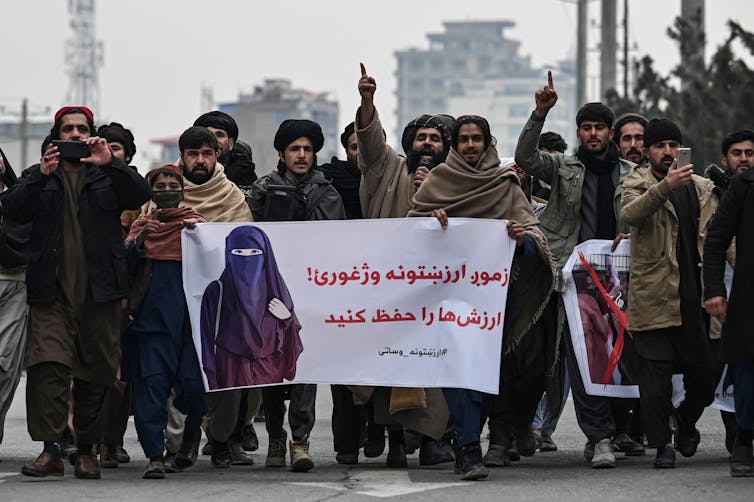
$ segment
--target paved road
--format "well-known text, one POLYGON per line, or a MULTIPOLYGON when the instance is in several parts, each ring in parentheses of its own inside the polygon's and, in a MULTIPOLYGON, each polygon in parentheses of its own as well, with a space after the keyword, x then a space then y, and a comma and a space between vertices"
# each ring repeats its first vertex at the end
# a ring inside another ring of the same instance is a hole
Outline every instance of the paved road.
POLYGON ((582 457, 584 439, 577 426, 570 401, 555 437, 560 451, 526 458, 510 467, 492 470, 488 481, 460 483, 449 464, 436 468, 419 468, 417 455, 410 456, 408 470, 389 470, 384 467, 384 458, 363 460, 358 466, 340 466, 334 460, 330 418, 331 400, 327 386, 320 386, 317 410, 319 418, 313 434, 311 450, 317 466, 312 473, 299 474, 263 468, 267 435, 258 427, 262 447, 254 456, 257 465, 223 470, 213 470, 208 457, 200 457, 198 465, 183 473, 171 475, 166 480, 142 480, 144 464, 132 422, 126 434, 125 445, 134 460, 115 469, 103 470, 103 479, 99 481, 76 480, 73 476, 73 467, 67 464, 64 478, 32 479, 19 474, 21 466, 39 454, 41 446, 31 441, 26 430, 24 398, 25 389, 23 379, 6 422, 5 437, 0 449, 0 501, 135 500, 147 501, 240 500, 280 501, 371 500, 382 498, 417 501, 430 500, 434 502, 483 500, 568 501, 675 501, 718 500, 728 502, 754 500, 754 478, 734 478, 729 477, 721 422, 717 411, 708 409, 699 424, 703 439, 697 454, 692 460, 679 457, 676 470, 656 471, 651 468, 652 456, 626 458, 620 456, 615 470, 593 470, 584 464, 582 457))

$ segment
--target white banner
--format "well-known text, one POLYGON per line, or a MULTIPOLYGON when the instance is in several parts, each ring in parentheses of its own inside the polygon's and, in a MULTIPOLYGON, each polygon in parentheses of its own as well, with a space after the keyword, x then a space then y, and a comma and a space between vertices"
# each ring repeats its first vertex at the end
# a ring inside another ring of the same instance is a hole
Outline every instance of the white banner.
POLYGON ((183 277, 194 340, 208 390, 286 383, 321 383, 390 386, 461 387, 496 394, 498 390, 503 318, 515 243, 507 236, 506 221, 453 218, 444 232, 435 218, 402 219, 236 224, 207 223, 183 232, 183 277))

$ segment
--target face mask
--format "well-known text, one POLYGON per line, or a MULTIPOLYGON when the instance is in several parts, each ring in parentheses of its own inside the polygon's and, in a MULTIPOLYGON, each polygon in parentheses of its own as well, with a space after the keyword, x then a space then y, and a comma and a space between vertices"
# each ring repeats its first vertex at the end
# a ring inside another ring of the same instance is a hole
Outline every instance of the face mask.
POLYGON ((183 190, 164 190, 162 191, 157 191, 153 192, 153 200, 159 208, 177 208, 180 202, 183 198, 183 190))

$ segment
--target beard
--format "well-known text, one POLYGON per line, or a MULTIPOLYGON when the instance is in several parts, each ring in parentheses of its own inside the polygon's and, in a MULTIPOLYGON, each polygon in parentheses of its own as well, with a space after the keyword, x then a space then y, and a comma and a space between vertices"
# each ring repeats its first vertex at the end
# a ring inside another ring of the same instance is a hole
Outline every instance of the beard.
POLYGON ((199 185, 206 183, 212 176, 214 169, 214 165, 212 169, 207 168, 207 171, 201 170, 197 172, 196 168, 190 172, 186 171, 184 172, 183 176, 194 184, 199 185))
POLYGON ((436 153, 429 149, 426 149, 418 151, 411 151, 407 156, 406 160, 409 173, 413 173, 421 166, 426 167, 430 170, 443 162, 445 156, 444 152, 436 153), (421 157, 430 153, 433 156, 429 159, 421 157))
POLYGON ((672 163, 674 159, 672 156, 663 156, 660 161, 656 163, 652 160, 651 163, 652 169, 659 173, 667 174, 668 170, 669 170, 670 164, 666 164, 664 163, 670 161, 668 162, 672 163))

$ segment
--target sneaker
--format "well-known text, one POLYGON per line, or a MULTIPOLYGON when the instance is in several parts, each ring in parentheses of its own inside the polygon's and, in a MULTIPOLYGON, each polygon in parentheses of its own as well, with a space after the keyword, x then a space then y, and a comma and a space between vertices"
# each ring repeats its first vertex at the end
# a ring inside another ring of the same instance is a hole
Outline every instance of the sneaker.
POLYGON ((460 473, 460 479, 465 480, 480 480, 488 477, 489 473, 483 463, 480 443, 476 442, 462 447, 462 461, 459 467, 460 473))
POLYGON ((674 468, 676 459, 675 452, 672 445, 668 444, 658 449, 652 466, 656 469, 667 469, 674 468))
POLYGON ((309 436, 305 435, 301 440, 293 441, 289 442, 290 451, 291 471, 296 472, 307 472, 313 469, 314 463, 309 454, 309 447, 310 445, 308 440, 309 436))
POLYGON ((736 442, 734 442, 733 451, 730 457, 730 471, 732 477, 750 477, 754 476, 754 457, 752 445, 740 445, 736 442))
POLYGON ((279 438, 270 437, 269 440, 267 456, 265 462, 266 467, 286 467, 286 461, 287 445, 286 447, 287 434, 285 434, 279 438))
POLYGON ((540 444, 539 448, 540 452, 553 452, 558 450, 558 446, 549 435, 542 435, 541 437, 540 444))
POLYGON ((591 466, 596 469, 607 468, 615 468, 615 458, 612 444, 609 438, 605 438, 594 444, 594 453, 591 459, 591 466))
POLYGON ((163 460, 155 460, 148 462, 147 466, 143 475, 143 479, 165 479, 165 468, 163 460))

